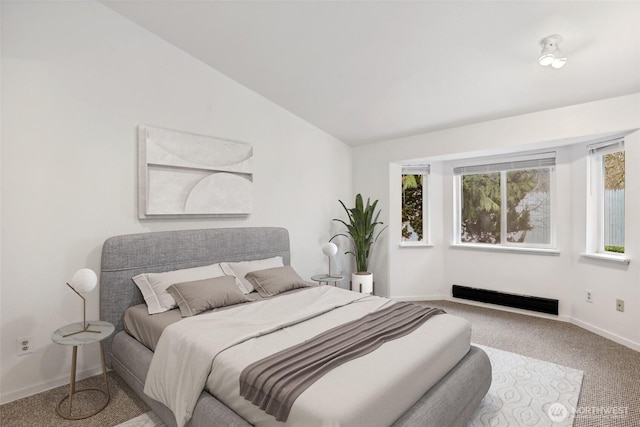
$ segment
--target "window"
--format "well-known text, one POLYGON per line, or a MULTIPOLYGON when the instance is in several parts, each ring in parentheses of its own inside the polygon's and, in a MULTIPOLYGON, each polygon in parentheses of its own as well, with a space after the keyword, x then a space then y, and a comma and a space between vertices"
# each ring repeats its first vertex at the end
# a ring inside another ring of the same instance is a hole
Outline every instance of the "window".
POLYGON ((528 248, 550 248, 554 245, 552 221, 553 177, 555 162, 555 153, 544 153, 539 155, 523 156, 513 160, 503 159, 494 163, 457 167, 453 169, 457 179, 457 200, 458 204, 456 226, 457 243, 497 245, 528 248))
POLYGON ((402 219, 401 242, 405 244, 425 244, 429 242, 428 230, 427 201, 428 178, 430 166, 403 166, 401 183, 402 187, 402 219))
POLYGON ((587 234, 588 252, 606 254, 625 254, 625 160, 624 141, 616 140, 589 146, 590 168, 589 218, 587 234))

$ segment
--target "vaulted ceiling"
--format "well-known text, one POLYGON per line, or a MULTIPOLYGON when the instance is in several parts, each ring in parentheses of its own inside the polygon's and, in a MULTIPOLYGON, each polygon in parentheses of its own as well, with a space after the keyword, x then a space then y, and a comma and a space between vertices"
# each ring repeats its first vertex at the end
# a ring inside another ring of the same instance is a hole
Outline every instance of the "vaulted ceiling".
POLYGON ((640 1, 202 1, 102 1, 105 5, 226 75, 348 144, 357 145, 413 134, 640 92, 640 1), (538 65, 541 38, 557 33, 565 39, 559 46, 569 59, 566 66, 558 70, 538 65))

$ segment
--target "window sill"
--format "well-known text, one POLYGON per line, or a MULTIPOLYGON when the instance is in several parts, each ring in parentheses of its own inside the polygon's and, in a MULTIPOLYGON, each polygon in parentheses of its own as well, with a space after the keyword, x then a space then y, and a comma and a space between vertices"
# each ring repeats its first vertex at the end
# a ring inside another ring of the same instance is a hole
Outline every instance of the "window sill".
POLYGON ((619 255, 600 253, 588 253, 580 253, 580 256, 588 258, 596 259, 606 261, 624 264, 629 264, 631 260, 623 255, 619 255))
POLYGON ((493 252, 513 253, 532 254, 536 255, 559 256, 560 252, 556 249, 538 248, 523 248, 504 246, 497 246, 477 244, 452 244, 449 248, 456 249, 466 249, 493 252))
POLYGON ((434 247, 434 245, 429 243, 419 242, 402 242, 398 244, 400 248, 427 248, 434 247))

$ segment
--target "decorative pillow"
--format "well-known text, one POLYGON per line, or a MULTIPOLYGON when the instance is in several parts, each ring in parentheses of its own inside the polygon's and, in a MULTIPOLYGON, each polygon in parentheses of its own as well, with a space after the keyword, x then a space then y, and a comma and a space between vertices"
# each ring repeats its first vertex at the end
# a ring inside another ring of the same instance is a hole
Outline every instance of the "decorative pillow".
POLYGON ((181 313, 182 317, 186 317, 195 315, 207 310, 251 301, 236 287, 234 276, 224 276, 219 277, 175 284, 168 287, 167 290, 173 297, 176 301, 181 313))
POLYGON ((176 300, 165 290, 170 286, 174 284, 179 283, 216 277, 224 276, 225 274, 219 263, 205 266, 178 270, 160 273, 143 273, 132 278, 140 290, 146 302, 149 314, 154 314, 164 312, 176 307, 176 300))
POLYGON ((278 256, 276 257, 258 260, 238 262, 228 263, 220 263, 222 270, 228 275, 232 275, 236 277, 236 284, 243 293, 247 294, 253 291, 254 289, 253 285, 245 279, 246 274, 251 272, 265 269, 284 266, 282 256, 278 256))
POLYGON ((286 291, 298 288, 312 286, 312 284, 305 282, 295 271, 291 266, 279 267, 250 272, 246 275, 246 279, 253 284, 258 293, 263 297, 273 296, 286 291))

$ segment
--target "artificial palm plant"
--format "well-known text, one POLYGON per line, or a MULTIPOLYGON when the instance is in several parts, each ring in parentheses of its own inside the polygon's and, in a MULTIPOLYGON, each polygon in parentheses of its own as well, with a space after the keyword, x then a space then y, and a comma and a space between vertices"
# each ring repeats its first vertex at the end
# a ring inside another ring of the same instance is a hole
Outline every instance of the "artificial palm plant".
POLYGON ((350 238, 353 246, 353 250, 345 252, 345 254, 350 254, 355 257, 357 272, 367 272, 372 246, 387 226, 382 227, 375 235, 376 226, 383 226, 383 223, 378 221, 380 210, 376 211, 377 199, 372 204, 368 198, 365 207, 361 194, 357 194, 355 200, 355 208, 347 208, 344 203, 340 200, 339 201, 347 214, 349 222, 336 218, 332 220, 344 224, 347 229, 346 233, 340 233, 333 236, 331 240, 338 236, 350 238))

